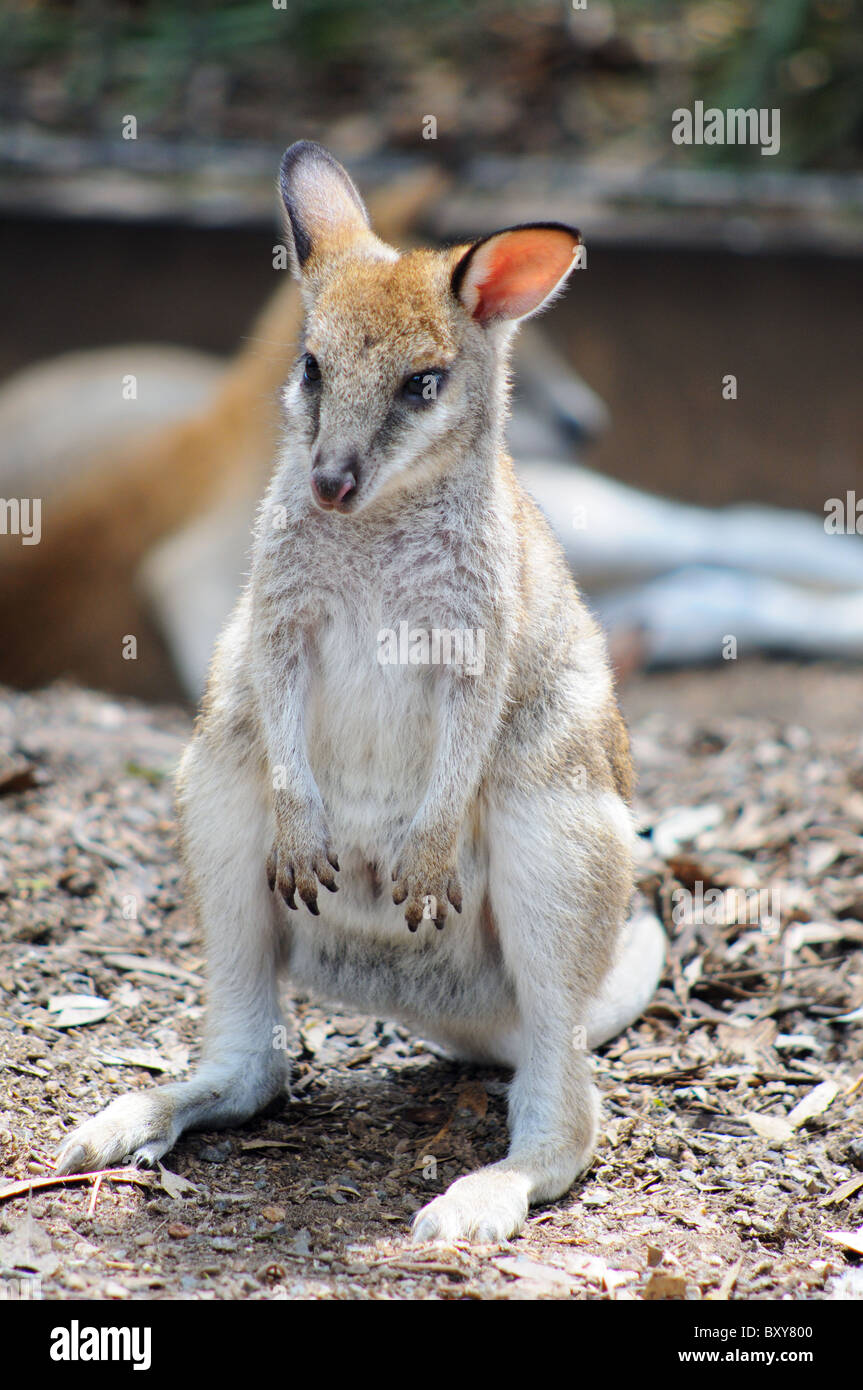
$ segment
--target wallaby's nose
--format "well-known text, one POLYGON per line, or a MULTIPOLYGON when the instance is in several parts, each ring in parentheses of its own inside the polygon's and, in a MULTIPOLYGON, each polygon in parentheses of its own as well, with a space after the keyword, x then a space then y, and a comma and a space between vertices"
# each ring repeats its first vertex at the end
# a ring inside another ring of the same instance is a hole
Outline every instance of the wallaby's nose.
POLYGON ((336 464, 315 464, 311 476, 311 483, 314 496, 319 505, 325 509, 346 509, 346 505, 356 491, 359 468, 356 456, 352 456, 336 464))

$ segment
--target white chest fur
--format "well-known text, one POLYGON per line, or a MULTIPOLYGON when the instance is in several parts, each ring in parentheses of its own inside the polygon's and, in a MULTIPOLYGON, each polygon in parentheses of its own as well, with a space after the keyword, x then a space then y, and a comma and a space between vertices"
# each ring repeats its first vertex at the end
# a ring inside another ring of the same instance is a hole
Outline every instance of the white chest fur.
POLYGON ((310 764, 330 818, 333 833, 343 844, 352 843, 373 857, 390 849, 393 831, 403 830, 419 806, 429 781, 434 751, 439 670, 433 666, 392 659, 391 647, 382 636, 404 619, 389 613, 365 587, 356 595, 330 603, 328 615, 317 632, 305 714, 305 728, 310 764))

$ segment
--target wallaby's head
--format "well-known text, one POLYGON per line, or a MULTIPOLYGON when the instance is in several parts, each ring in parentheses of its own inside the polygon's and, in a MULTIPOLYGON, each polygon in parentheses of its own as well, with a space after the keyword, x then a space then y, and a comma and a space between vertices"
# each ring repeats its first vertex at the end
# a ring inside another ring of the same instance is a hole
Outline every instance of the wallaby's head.
POLYGON ((536 224, 507 229, 469 245, 440 251, 420 250, 401 255, 373 235, 363 201, 348 174, 325 149, 308 141, 290 146, 281 164, 280 182, 293 269, 301 284, 306 313, 300 353, 283 392, 284 405, 293 437, 303 451, 315 500, 322 509, 355 514, 382 496, 415 487, 456 466, 467 450, 499 448, 504 416, 507 344, 516 322, 535 313, 553 297, 575 265, 580 233, 560 224, 536 224))

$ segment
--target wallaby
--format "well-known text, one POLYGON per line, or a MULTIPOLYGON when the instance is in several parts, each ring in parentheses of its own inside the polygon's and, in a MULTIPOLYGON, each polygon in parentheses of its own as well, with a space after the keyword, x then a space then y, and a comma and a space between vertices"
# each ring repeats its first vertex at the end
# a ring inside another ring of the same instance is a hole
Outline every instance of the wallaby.
POLYGON ((586 1051, 634 1021, 649 1001, 662 968, 665 937, 650 913, 630 917, 634 831, 628 804, 632 776, 627 734, 616 704, 602 636, 580 600, 558 544, 518 482, 503 445, 507 395, 507 350, 514 326, 552 300, 576 263, 579 233, 554 223, 514 227, 465 246, 400 254, 373 235, 360 194, 343 168, 319 145, 300 141, 285 153, 280 176, 292 257, 306 307, 300 350, 283 391, 284 440, 256 525, 250 581, 217 647, 200 721, 180 767, 178 799, 185 864, 209 957, 209 1011, 203 1060, 190 1080, 122 1097, 70 1135, 58 1160, 62 1172, 161 1158, 186 1128, 239 1124, 272 1100, 286 1083, 277 982, 282 970, 303 990, 404 1023, 463 1058, 511 1066, 509 1156, 454 1183, 415 1216, 414 1238, 500 1242, 519 1231, 530 1204, 561 1196, 591 1159, 599 1109, 586 1051))

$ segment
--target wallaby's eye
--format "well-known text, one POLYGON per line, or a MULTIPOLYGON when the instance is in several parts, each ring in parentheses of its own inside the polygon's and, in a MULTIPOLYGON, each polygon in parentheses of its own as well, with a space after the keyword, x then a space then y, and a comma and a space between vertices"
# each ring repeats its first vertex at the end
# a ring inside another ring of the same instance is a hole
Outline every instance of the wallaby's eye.
POLYGON ((321 378, 320 368, 316 358, 311 354, 306 354, 304 361, 303 383, 311 385, 319 382, 321 378))
POLYGON ((416 373, 407 378, 402 387, 402 393, 409 400, 420 404, 431 403, 435 401, 444 378, 444 372, 438 369, 430 369, 424 372, 416 373))

